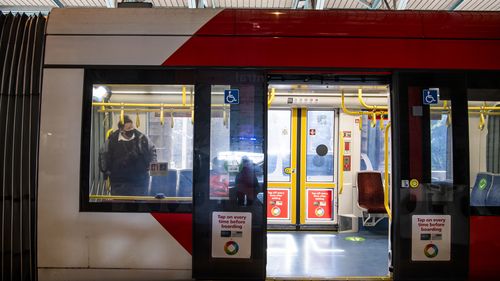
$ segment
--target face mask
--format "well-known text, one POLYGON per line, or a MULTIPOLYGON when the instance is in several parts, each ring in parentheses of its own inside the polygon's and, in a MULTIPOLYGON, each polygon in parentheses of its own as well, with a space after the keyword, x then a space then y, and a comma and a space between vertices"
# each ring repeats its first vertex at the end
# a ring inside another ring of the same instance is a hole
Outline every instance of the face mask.
POLYGON ((134 134, 134 130, 130 130, 128 131, 123 131, 124 136, 128 138, 131 138, 134 134))

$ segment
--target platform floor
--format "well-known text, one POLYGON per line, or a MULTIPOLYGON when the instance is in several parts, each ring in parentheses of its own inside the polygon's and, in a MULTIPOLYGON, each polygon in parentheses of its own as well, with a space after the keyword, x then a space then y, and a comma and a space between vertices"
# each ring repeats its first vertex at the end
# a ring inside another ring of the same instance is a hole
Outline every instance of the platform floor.
POLYGON ((386 232, 379 232, 361 231, 357 233, 350 233, 320 232, 314 231, 306 232, 302 231, 296 232, 268 232, 267 278, 319 278, 317 279, 360 276, 388 276, 388 240, 386 232), (364 241, 349 241, 344 238, 353 236, 364 238, 364 241))

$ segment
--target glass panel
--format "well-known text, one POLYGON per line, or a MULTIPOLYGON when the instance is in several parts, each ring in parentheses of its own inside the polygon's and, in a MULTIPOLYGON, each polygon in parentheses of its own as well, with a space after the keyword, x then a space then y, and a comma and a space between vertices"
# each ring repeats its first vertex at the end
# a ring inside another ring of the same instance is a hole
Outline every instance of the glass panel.
POLYGON ((268 166, 267 164, 268 181, 272 181, 277 182, 277 181, 286 182, 290 181, 290 175, 284 172, 285 168, 290 167, 291 163, 291 110, 269 110, 268 113, 268 166))
POLYGON ((334 161, 333 157, 334 131, 334 111, 307 111, 307 137, 306 176, 307 181, 314 182, 332 182, 334 179, 334 161))
POLYGON ((380 122, 385 122, 377 119, 376 126, 372 127, 369 119, 367 115, 363 115, 362 118, 361 145, 361 153, 360 170, 367 170, 384 171, 384 130, 380 128, 380 122))
POLYGON ((263 203, 263 192, 262 194, 264 157, 263 150, 263 130, 261 112, 257 112, 253 94, 255 90, 253 85, 238 86, 239 94, 239 104, 235 101, 231 104, 224 103, 224 90, 237 89, 227 85, 213 85, 212 89, 211 104, 211 148, 210 157, 211 161, 210 182, 210 200, 229 200, 239 206, 249 206, 263 203))
POLYGON ((500 98, 488 92, 479 92, 470 95, 468 104, 469 110, 469 139, 470 161, 470 172, 471 206, 500 206, 500 98))
POLYGON ((192 194, 192 170, 193 126, 192 122, 193 86, 173 85, 122 85, 108 84, 106 85, 94 85, 91 136, 91 171, 90 202, 168 202, 175 201, 190 202, 192 194), (177 199, 182 196, 186 199, 177 199))
POLYGON ((430 127, 431 149, 431 182, 453 181, 452 154, 452 142, 451 109, 451 101, 446 102, 446 101, 439 105, 430 107, 431 113, 430 127))

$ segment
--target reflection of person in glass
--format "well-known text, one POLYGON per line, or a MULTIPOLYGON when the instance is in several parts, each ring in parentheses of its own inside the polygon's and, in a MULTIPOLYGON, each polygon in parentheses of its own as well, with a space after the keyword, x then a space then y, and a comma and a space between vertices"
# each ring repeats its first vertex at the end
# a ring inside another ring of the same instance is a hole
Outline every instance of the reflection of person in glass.
POLYGON ((118 124, 118 130, 112 133, 101 149, 99 157, 99 162, 100 170, 104 173, 105 177, 109 177, 111 184, 111 195, 148 195, 149 179, 149 169, 150 163, 156 162, 156 151, 154 146, 150 140, 143 134, 134 128, 132 120, 125 114, 123 125, 120 121, 118 124))
POLYGON ((236 198, 239 205, 252 205, 260 189, 254 165, 254 163, 244 155, 241 162, 241 170, 237 175, 235 179, 236 189, 236 198))
POLYGON ((213 168, 210 173, 210 198, 214 198, 227 199, 229 198, 229 175, 224 166, 224 161, 220 160, 216 157, 212 160, 213 168))

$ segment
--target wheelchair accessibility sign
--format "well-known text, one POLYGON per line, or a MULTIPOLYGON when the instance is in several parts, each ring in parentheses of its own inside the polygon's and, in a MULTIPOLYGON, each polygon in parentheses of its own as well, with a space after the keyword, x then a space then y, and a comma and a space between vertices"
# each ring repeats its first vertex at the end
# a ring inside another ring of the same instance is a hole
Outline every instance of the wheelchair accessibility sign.
POLYGON ((224 90, 224 103, 227 104, 239 104, 239 90, 237 89, 231 89, 229 90, 224 90))
POLYGON ((430 88, 428 89, 424 89, 422 93, 423 99, 423 104, 426 105, 437 104, 439 100, 439 88, 430 88))

